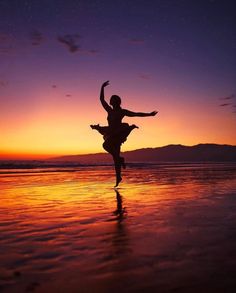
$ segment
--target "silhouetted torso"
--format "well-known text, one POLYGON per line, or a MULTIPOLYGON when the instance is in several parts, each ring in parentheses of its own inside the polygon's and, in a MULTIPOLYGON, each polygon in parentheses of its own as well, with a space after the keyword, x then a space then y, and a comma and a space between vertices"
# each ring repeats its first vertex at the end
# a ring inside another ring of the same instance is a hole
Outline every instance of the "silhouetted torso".
POLYGON ((109 127, 113 128, 117 128, 117 127, 121 126, 122 120, 123 119, 125 115, 125 111, 121 108, 114 109, 110 108, 110 111, 109 109, 107 119, 109 127))

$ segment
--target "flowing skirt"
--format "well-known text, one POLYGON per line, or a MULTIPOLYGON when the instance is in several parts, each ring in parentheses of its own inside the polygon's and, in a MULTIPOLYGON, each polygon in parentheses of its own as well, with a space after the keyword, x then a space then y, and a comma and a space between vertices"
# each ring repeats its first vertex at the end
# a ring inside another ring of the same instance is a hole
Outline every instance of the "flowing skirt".
POLYGON ((94 125, 90 125, 92 129, 96 129, 99 133, 103 135, 103 137, 104 141, 108 141, 113 144, 118 144, 120 145, 125 142, 128 136, 134 128, 139 128, 135 125, 130 125, 127 123, 121 123, 119 127, 114 128, 107 126, 94 125))

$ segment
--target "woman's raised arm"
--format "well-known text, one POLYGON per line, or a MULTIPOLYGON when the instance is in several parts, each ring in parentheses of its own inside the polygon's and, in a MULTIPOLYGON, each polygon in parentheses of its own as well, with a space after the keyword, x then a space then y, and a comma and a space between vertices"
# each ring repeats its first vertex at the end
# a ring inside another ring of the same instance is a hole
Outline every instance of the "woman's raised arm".
POLYGON ((104 88, 109 85, 109 81, 107 81, 103 83, 101 87, 100 96, 100 100, 102 105, 107 112, 110 110, 111 110, 111 108, 105 100, 104 93, 104 88))

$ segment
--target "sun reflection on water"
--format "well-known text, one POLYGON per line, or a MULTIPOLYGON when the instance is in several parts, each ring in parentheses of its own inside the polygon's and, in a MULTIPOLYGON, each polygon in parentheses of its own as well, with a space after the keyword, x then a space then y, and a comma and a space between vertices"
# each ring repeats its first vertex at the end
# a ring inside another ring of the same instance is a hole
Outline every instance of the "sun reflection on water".
POLYGON ((165 285, 169 288, 184 278, 193 278, 188 271, 194 267, 196 275, 201 274, 198 263, 207 259, 211 266, 204 266, 207 272, 213 270, 217 275, 220 262, 230 253, 234 253, 235 249, 228 245, 224 250, 220 249, 233 234, 232 226, 236 224, 236 169, 222 166, 215 168, 207 166, 201 168, 157 166, 149 168, 129 168, 124 173, 124 180, 119 189, 114 189, 114 171, 111 167, 79 169, 56 172, 32 172, 13 174, 1 174, 0 239, 0 250, 6 252, 0 256, 2 266, 0 270, 1 275, 0 284, 3 288, 15 290, 19 289, 25 290, 28 280, 36 280, 40 285, 41 292, 66 287, 70 279, 70 289, 75 291, 78 286, 89 286, 90 292, 99 287, 102 291, 118 287, 121 281, 131 290, 138 288, 147 289, 145 283, 141 281, 140 276, 152 287, 165 285), (183 273, 173 277, 172 283, 168 282, 176 268, 180 268, 183 273), (162 275, 162 281, 156 278, 156 274, 162 275))

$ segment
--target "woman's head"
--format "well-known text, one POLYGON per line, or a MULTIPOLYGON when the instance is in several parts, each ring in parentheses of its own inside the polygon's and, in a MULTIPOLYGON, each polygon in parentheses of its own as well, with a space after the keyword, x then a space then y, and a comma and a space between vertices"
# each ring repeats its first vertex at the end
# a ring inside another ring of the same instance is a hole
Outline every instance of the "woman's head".
POLYGON ((119 107, 121 104, 121 98, 120 97, 116 95, 112 95, 110 99, 110 105, 114 107, 119 107))

